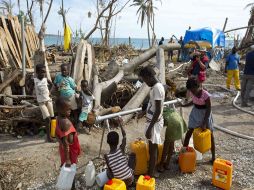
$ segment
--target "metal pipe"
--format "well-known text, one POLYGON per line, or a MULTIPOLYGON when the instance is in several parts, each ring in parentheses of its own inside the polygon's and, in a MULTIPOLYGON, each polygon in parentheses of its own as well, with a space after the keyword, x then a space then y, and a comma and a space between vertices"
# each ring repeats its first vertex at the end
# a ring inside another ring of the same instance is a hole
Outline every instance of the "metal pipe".
MULTIPOLYGON (((100 122, 104 120, 117 117, 130 114, 141 111, 143 109, 141 108, 135 108, 135 109, 123 111, 107 115, 101 116, 97 116, 96 119, 96 123, 100 122)), ((164 106, 167 105, 173 104, 183 101, 180 99, 174 99, 176 100, 172 100, 170 101, 164 102, 164 106)))
MULTIPOLYGON (((25 31, 24 20, 24 16, 21 16, 21 34, 22 42, 21 40, 22 46, 22 79, 25 80, 26 74, 26 68, 25 53, 25 47, 26 49, 25 40, 25 31)), ((24 87, 23 85, 22 90, 23 95, 26 95, 25 86, 24 87)))

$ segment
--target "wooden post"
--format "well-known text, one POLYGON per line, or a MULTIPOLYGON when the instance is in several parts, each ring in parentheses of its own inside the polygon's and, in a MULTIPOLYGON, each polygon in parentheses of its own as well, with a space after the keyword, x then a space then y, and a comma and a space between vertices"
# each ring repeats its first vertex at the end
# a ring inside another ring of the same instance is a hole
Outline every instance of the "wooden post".
POLYGON ((225 31, 228 19, 227 17, 226 17, 223 28, 223 33, 225 31))

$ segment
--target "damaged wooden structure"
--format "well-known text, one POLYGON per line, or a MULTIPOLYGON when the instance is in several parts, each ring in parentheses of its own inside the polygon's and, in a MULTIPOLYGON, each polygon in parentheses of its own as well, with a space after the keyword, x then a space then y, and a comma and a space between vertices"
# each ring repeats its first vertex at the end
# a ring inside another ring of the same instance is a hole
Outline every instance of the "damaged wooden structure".
MULTIPOLYGON (((17 17, 8 16, 7 18, 1 15, 0 20, 0 68, 4 69, 8 67, 10 67, 14 69, 21 69, 22 67, 22 63, 21 40, 21 26, 19 21, 17 17)), ((26 59, 26 67, 28 68, 32 68, 33 66, 33 61, 32 61, 35 51, 38 50, 39 46, 39 40, 37 35, 33 26, 29 25, 25 25, 25 33, 26 51, 25 49, 26 55, 25 53, 26 59)))

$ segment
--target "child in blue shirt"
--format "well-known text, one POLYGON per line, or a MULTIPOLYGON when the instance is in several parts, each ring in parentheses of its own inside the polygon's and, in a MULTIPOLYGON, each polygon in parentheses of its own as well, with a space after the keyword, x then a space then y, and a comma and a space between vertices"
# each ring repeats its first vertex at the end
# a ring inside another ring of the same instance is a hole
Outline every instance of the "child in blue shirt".
POLYGON ((54 82, 55 85, 57 89, 60 93, 60 97, 62 97, 66 99, 69 103, 73 112, 75 122, 77 122, 78 118, 78 114, 77 110, 78 108, 76 98, 76 89, 77 91, 76 85, 74 79, 69 76, 69 69, 67 64, 62 64, 61 67, 61 74, 56 75, 54 82))

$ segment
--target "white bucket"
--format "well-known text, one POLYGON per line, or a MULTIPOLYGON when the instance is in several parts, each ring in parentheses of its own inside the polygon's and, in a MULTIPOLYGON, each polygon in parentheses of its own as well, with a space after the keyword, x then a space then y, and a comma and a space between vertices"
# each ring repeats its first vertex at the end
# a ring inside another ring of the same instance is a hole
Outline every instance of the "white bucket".
POLYGON ((106 170, 100 173, 96 176, 96 180, 97 184, 101 187, 103 187, 108 181, 109 180, 107 175, 107 171, 106 170))

